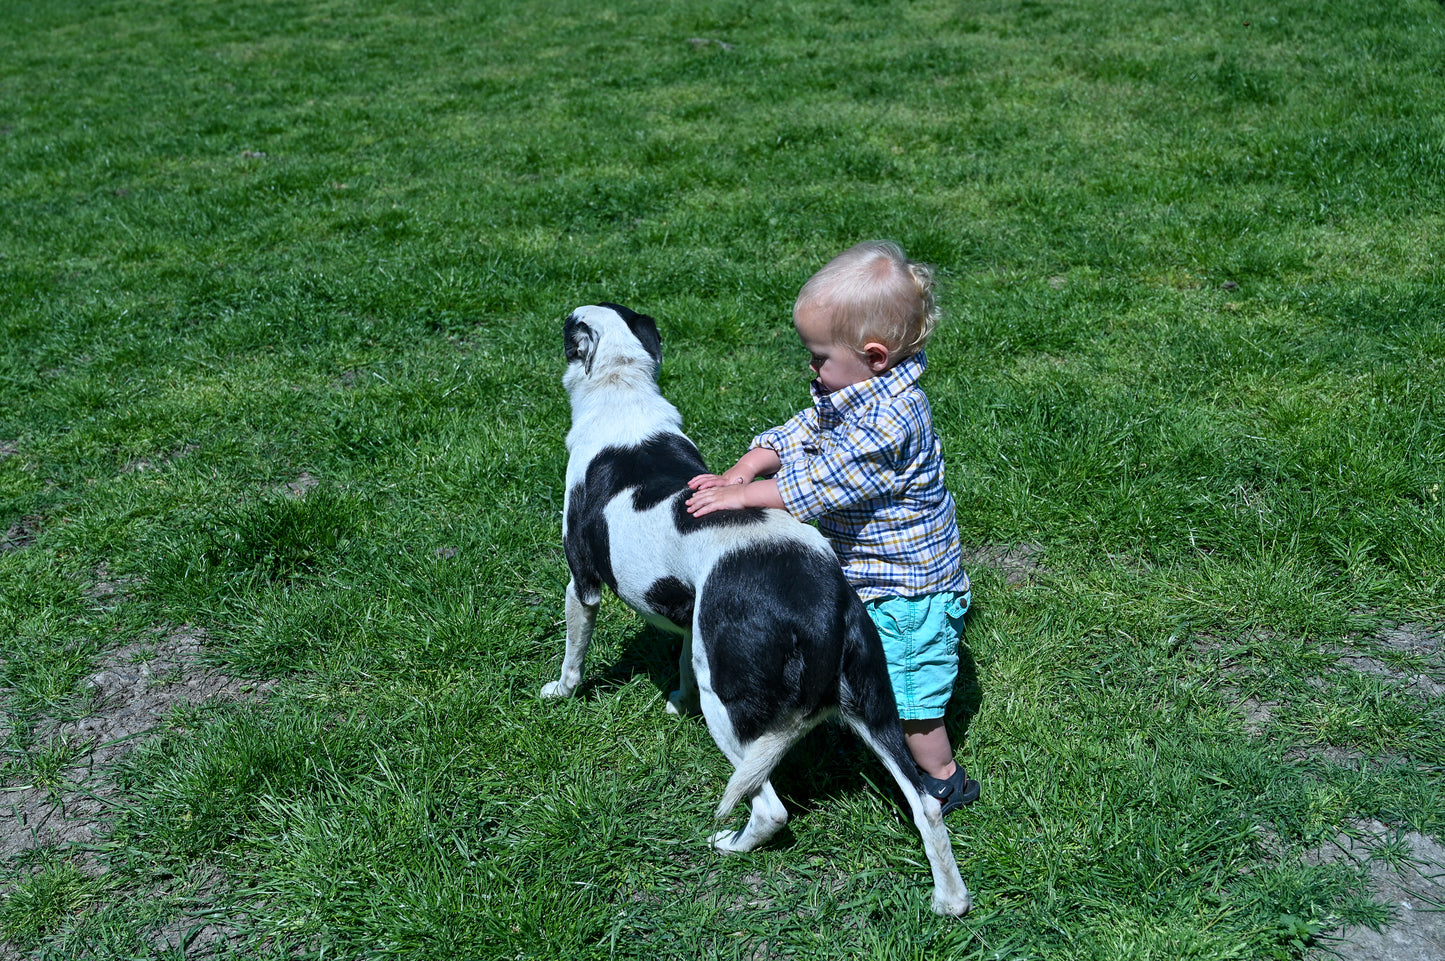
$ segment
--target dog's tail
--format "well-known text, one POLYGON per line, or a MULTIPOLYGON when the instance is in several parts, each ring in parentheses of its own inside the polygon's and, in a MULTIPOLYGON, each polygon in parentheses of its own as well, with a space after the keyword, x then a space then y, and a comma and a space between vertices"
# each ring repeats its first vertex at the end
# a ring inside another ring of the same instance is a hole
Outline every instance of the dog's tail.
POLYGON ((918 792, 923 790, 921 778, 904 739, 895 698, 882 646, 876 627, 859 601, 850 605, 846 617, 847 625, 843 649, 839 690, 840 712, 847 723, 864 736, 890 767, 896 766, 903 781, 918 792))
POLYGON ((764 733, 746 747, 744 756, 728 782, 724 795, 715 813, 715 819, 724 819, 738 802, 755 794, 769 778, 771 773, 797 738, 798 732, 789 725, 788 730, 764 733))

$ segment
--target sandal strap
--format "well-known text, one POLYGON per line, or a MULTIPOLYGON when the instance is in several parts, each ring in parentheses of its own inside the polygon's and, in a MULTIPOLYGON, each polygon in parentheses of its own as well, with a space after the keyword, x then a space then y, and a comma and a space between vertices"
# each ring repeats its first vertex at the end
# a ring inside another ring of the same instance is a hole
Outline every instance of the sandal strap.
POLYGON ((959 807, 971 804, 980 796, 981 788, 977 781, 970 779, 961 764, 948 779, 938 779, 919 771, 926 792, 941 803, 942 813, 946 814, 959 807))

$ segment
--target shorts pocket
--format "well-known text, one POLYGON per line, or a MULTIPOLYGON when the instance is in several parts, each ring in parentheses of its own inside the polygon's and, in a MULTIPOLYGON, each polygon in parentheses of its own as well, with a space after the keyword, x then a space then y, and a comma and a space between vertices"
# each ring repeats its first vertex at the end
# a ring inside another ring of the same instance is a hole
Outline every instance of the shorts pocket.
POLYGON ((949 624, 956 634, 961 635, 963 629, 965 616, 971 602, 971 592, 963 592, 954 596, 949 602, 945 610, 949 624))
POLYGON ((904 632, 895 614, 886 603, 875 601, 865 602, 865 610, 879 632, 881 639, 885 640, 902 636, 904 632))

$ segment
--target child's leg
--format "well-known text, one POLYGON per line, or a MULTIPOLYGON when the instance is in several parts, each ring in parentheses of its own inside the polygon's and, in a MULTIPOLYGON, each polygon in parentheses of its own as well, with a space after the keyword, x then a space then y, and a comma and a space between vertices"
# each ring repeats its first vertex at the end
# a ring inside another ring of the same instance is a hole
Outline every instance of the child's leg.
POLYGON ((975 801, 980 795, 980 787, 977 781, 970 779, 964 769, 955 762, 943 719, 902 720, 907 746, 921 772, 925 790, 940 802, 944 814, 975 801))
POLYGON ((865 602, 865 608, 879 630, 907 746, 923 777, 926 791, 941 802, 945 814, 978 798, 980 787, 956 764, 943 717, 957 677, 959 630, 967 599, 950 594, 937 594, 914 598, 888 597, 865 602))
POLYGON ((878 630, 907 744, 919 769, 935 777, 948 777, 955 765, 950 742, 943 719, 958 671, 958 636, 956 623, 961 623, 963 606, 951 593, 913 598, 886 597, 865 602, 865 608, 878 630))
POLYGON ((907 746, 920 770, 937 779, 944 780, 952 776, 957 767, 943 717, 920 720, 902 720, 903 727, 907 746))

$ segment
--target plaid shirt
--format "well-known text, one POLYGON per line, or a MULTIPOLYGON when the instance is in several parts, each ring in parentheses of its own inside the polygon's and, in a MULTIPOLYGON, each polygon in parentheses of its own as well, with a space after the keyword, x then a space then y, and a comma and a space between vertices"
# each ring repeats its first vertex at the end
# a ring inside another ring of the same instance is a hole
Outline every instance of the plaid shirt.
POLYGON ((796 518, 814 520, 835 549, 850 583, 865 601, 887 596, 910 597, 945 591, 968 591, 970 582, 962 568, 954 501, 944 485, 941 444, 933 429, 928 401, 916 382, 927 364, 920 352, 884 373, 829 394, 815 381, 812 385, 815 406, 753 439, 752 446, 769 448, 778 454, 783 464, 776 477, 783 502, 796 518))

